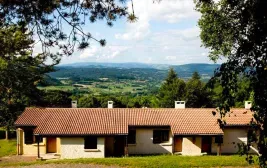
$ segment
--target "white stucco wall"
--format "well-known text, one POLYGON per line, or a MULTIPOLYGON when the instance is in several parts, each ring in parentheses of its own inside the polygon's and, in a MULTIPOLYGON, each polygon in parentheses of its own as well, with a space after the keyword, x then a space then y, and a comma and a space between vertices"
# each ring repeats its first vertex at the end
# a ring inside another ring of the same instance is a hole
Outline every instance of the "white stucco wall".
POLYGON ((183 137, 182 150, 182 155, 201 155, 201 148, 202 138, 200 136, 196 136, 195 139, 195 144, 193 141, 193 137, 183 137))
POLYGON ((61 157, 62 159, 67 158, 104 158, 104 148, 105 138, 103 137, 98 137, 97 140, 97 150, 90 150, 92 151, 86 150, 84 148, 84 138, 82 137, 62 137, 61 140, 61 157))
POLYGON ((223 143, 221 147, 221 153, 237 153, 238 149, 237 143, 241 143, 242 141, 238 138, 247 138, 247 128, 240 128, 236 127, 232 128, 227 128, 227 126, 224 130, 223 143))
MULTIPOLYGON (((245 127, 227 127, 224 129, 223 144, 221 144, 221 153, 224 154, 234 154, 238 152, 238 148, 237 144, 247 140, 247 133, 248 129, 245 127)), ((215 137, 213 137, 212 140, 212 153, 217 153, 218 148, 218 144, 215 143, 215 137)), ((250 152, 254 153, 257 151, 251 150, 250 151, 250 152)), ((254 145, 254 149, 257 149, 256 145, 255 147, 254 145)))
POLYGON ((128 153, 131 154, 161 154, 172 153, 173 138, 171 134, 171 131, 169 131, 169 142, 160 144, 154 144, 153 141, 153 129, 136 129, 136 144, 129 144, 128 147, 128 153))

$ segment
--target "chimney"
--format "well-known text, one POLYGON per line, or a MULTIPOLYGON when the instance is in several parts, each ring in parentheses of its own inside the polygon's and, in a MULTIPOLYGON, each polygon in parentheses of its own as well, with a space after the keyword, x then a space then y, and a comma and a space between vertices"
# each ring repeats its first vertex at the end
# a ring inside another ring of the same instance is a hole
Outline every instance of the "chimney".
POLYGON ((252 101, 245 101, 245 109, 250 109, 252 106, 252 101))
POLYGON ((108 108, 113 108, 113 101, 108 101, 108 108))
POLYGON ((185 109, 185 101, 175 101, 175 109, 185 109))
POLYGON ((71 103, 72 108, 77 108, 77 100, 73 100, 71 103))

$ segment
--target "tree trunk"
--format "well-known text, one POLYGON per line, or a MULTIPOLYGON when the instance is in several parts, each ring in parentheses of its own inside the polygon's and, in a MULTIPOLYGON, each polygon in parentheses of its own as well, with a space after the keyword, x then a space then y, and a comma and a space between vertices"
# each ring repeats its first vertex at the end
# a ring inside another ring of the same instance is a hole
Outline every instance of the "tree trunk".
POLYGON ((5 133, 5 139, 8 140, 9 138, 8 134, 9 136, 9 130, 7 130, 5 131, 6 135, 5 133))

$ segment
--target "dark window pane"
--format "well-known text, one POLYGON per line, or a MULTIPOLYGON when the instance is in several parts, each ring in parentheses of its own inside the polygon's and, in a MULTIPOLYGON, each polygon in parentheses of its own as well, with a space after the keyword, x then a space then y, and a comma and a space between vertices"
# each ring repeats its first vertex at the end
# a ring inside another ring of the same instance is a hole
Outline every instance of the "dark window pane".
POLYGON ((38 137, 39 139, 39 143, 43 143, 43 137, 41 136, 35 136, 35 143, 38 143, 38 137))
POLYGON ((129 130, 128 139, 128 144, 135 144, 136 142, 136 130, 129 130))
POLYGON ((159 130, 154 130, 153 133, 153 143, 161 143, 161 131, 159 130))
POLYGON ((84 140, 84 149, 97 149, 97 137, 93 136, 87 136, 89 137, 85 137, 84 140))
POLYGON ((215 143, 223 143, 223 136, 216 136, 215 139, 215 143))
POLYGON ((153 133, 153 143, 160 143, 169 141, 169 130, 154 130, 153 133))
POLYGON ((167 130, 162 130, 162 142, 170 141, 169 140, 169 131, 167 130))
POLYGON ((26 129, 25 128, 24 133, 25 144, 33 144, 33 129, 26 129))

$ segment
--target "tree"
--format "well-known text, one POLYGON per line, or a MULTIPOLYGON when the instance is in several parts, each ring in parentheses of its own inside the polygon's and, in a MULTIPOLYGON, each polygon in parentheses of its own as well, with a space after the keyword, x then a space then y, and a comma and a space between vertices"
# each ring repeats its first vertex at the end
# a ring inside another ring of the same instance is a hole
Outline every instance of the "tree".
POLYGON ((166 79, 165 78, 165 83, 163 83, 159 90, 160 107, 169 108, 173 108, 174 106, 174 102, 178 100, 183 100, 185 97, 185 92, 186 94, 185 88, 186 90, 186 85, 184 81, 178 78, 177 75, 173 69, 174 68, 171 68, 168 73, 168 75, 166 79))
POLYGON ((42 54, 38 55, 32 55, 31 46, 33 44, 33 40, 28 36, 32 36, 27 33, 27 29, 25 27, 11 26, 4 29, 0 29, 0 44, 1 48, 3 48, 0 52, 0 118, 0 122, 6 127, 7 133, 11 127, 12 128, 14 122, 19 114, 24 110, 25 106, 34 103, 34 100, 37 100, 40 95, 37 86, 38 82, 41 81, 44 74, 53 70, 53 66, 47 66, 43 63, 46 61, 46 57, 42 54))
POLYGON ((78 107, 87 108, 99 108, 101 107, 101 103, 100 102, 96 97, 92 96, 85 96, 81 97, 78 101, 78 107))
POLYGON ((35 106, 46 107, 58 107, 62 108, 63 107, 67 108, 71 107, 71 97, 70 99, 71 94, 72 93, 68 92, 57 90, 40 90, 40 99, 33 104, 31 104, 35 106))
POLYGON ((43 53, 48 54, 53 60, 57 60, 64 55, 70 55, 73 53, 76 46, 80 49, 83 49, 89 46, 89 40, 95 40, 104 46, 106 43, 105 39, 100 40, 95 38, 88 32, 84 30, 84 25, 89 22, 93 23, 98 20, 105 20, 108 26, 112 26, 117 19, 121 17, 127 17, 129 21, 134 21, 137 19, 134 14, 134 9, 132 13, 127 13, 126 0, 114 1, 116 0, 40 0, 23 1, 17 0, 12 1, 8 0, 0 0, 0 28, 4 28, 11 25, 27 25, 29 31, 36 34, 43 47, 43 53), (52 54, 49 50, 53 47, 57 47, 57 52, 52 54))
POLYGON ((210 102, 211 102, 209 93, 206 89, 205 85, 200 79, 200 75, 196 72, 194 72, 191 79, 186 83, 186 106, 189 107, 197 108, 204 107, 209 107, 211 106, 210 102))
POLYGON ((210 58, 216 62, 220 57, 224 57, 228 60, 222 64, 216 75, 220 80, 223 89, 222 92, 220 112, 222 116, 229 111, 230 107, 234 105, 234 96, 238 87, 238 76, 243 75, 249 79, 249 86, 253 93, 253 106, 254 116, 256 123, 252 122, 253 126, 256 124, 259 127, 252 127, 253 128, 257 128, 259 133, 256 140, 253 138, 248 137, 248 147, 251 143, 251 139, 257 142, 259 151, 261 155, 259 157, 259 163, 261 167, 267 167, 267 81, 267 14, 266 10, 267 4, 266 0, 221 0, 217 2, 212 0, 203 2, 196 0, 196 8, 202 15, 199 21, 199 24, 201 31, 200 37, 204 46, 210 49, 210 58))

